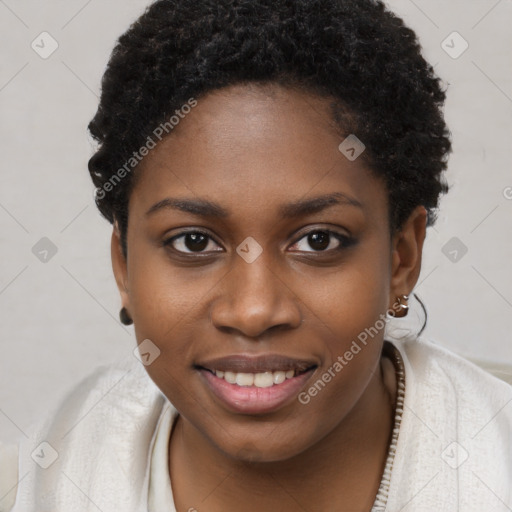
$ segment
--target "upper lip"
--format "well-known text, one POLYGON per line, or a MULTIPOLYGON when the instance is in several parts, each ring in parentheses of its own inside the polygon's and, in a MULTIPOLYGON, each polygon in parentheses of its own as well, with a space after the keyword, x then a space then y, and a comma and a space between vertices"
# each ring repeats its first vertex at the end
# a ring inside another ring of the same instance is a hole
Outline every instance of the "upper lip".
POLYGON ((311 360, 291 358, 287 356, 275 354, 266 354, 257 356, 241 355, 233 355, 217 358, 202 362, 196 365, 202 368, 212 371, 228 371, 236 373, 251 373, 295 370, 301 372, 317 366, 316 362, 311 360))

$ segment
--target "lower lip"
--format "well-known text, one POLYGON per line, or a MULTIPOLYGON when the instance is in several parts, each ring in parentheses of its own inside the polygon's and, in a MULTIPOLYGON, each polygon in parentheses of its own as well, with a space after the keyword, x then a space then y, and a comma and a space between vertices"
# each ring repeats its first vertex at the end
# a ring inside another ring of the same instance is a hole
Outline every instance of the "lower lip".
POLYGON ((244 387, 229 383, 224 379, 218 377, 209 371, 201 369, 200 373, 206 381, 210 389, 214 394, 218 398, 231 410, 236 413, 255 414, 260 414, 272 412, 287 404, 292 399, 297 395, 315 369, 308 370, 308 371, 290 379, 286 379, 283 383, 264 388, 260 388, 253 386, 244 387))

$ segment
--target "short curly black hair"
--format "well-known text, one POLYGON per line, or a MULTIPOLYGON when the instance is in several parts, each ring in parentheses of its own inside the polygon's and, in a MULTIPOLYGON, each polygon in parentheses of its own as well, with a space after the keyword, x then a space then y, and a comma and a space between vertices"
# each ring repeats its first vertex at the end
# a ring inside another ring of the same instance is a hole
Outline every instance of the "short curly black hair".
POLYGON ((450 135, 441 112, 446 97, 440 80, 421 54, 421 47, 414 32, 380 0, 158 0, 148 6, 144 12, 117 41, 102 79, 99 108, 87 128, 99 145, 87 164, 96 190, 96 203, 102 215, 112 223, 119 222, 123 251, 127 257, 126 236, 128 221, 128 203, 136 172, 119 174, 119 170, 148 139, 154 130, 190 100, 226 86, 252 82, 283 85, 331 99, 332 116, 342 135, 353 133, 367 145, 363 155, 374 174, 382 178, 386 186, 390 205, 389 222, 391 234, 400 228, 416 206, 422 205, 427 209, 429 226, 435 222, 440 194, 449 188, 442 175, 451 149, 450 135))

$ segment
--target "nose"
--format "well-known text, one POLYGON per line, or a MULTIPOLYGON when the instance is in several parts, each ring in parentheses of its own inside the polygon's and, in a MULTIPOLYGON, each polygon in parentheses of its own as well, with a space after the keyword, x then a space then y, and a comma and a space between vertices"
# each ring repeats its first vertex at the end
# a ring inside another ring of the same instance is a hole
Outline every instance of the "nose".
POLYGON ((249 264, 240 257, 233 268, 219 284, 218 295, 211 304, 211 319, 214 326, 223 331, 232 333, 236 332, 248 338, 258 338, 271 329, 290 329, 297 328, 302 323, 302 317, 296 294, 292 289, 291 283, 285 283, 282 273, 270 267, 271 263, 263 254, 255 261, 249 264))

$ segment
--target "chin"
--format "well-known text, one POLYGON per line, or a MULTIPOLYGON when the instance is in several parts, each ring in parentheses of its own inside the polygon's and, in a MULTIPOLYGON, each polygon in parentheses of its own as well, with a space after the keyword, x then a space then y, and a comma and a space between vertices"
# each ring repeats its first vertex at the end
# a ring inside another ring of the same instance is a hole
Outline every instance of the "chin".
POLYGON ((272 439, 272 434, 266 433, 259 438, 253 435, 249 439, 247 435, 237 436, 228 435, 223 439, 221 443, 215 443, 218 449, 233 459, 241 462, 258 463, 262 463, 283 462, 292 459, 307 450, 310 446, 314 444, 315 440, 298 439, 280 434, 272 439))

